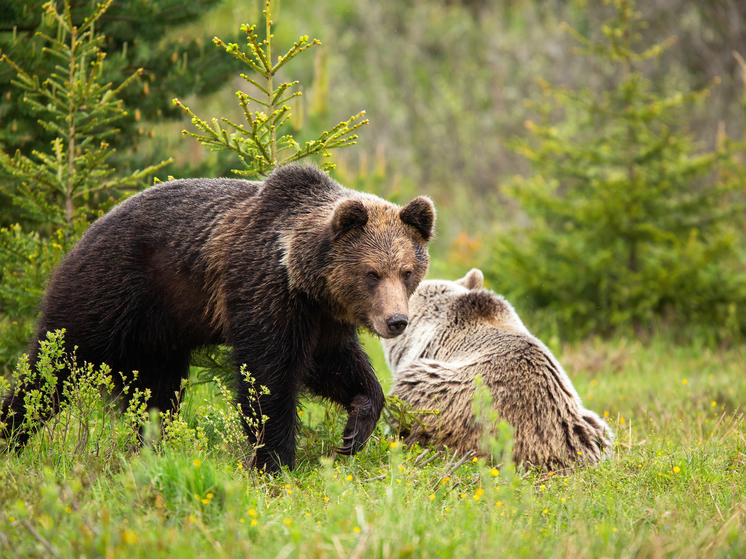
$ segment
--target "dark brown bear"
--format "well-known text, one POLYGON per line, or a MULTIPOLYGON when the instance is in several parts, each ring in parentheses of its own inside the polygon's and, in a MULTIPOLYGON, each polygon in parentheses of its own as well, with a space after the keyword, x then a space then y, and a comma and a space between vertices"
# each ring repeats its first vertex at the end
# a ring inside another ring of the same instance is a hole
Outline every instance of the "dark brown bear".
MULTIPOLYGON (((54 272, 41 307, 41 319, 28 358, 35 364, 40 343, 49 331, 66 328, 66 348, 77 346, 77 362, 106 363, 115 371, 139 371, 137 387, 151 389, 150 405, 163 411, 172 410, 181 379, 187 377, 191 352, 199 346, 218 343, 232 346, 235 364, 245 364, 258 385, 265 385, 271 393, 260 400, 261 412, 269 417, 255 466, 269 470, 294 466, 297 395, 303 388, 345 406, 349 416, 340 453, 357 453, 374 429, 384 402, 382 390, 355 333, 361 326, 384 338, 400 335, 407 326, 408 299, 428 270, 427 244, 433 233, 435 210, 428 198, 418 197, 403 209, 374 196, 345 189, 316 167, 290 165, 278 169, 262 182, 227 179, 170 180, 130 198, 93 224, 54 272)), ((8 429, 23 445, 31 434, 23 429, 23 392, 5 400, 1 419, 8 421, 8 429)), ((246 382, 239 378, 238 400, 248 417, 253 405, 246 382)))

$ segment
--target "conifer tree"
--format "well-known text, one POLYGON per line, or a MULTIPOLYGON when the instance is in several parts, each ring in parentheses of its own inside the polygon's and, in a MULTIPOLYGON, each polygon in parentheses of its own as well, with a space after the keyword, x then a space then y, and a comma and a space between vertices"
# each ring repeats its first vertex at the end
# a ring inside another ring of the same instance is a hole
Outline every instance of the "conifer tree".
MULTIPOLYGON (((96 33, 105 36, 107 40, 99 46, 108 58, 101 77, 102 83, 121 83, 137 69, 142 68, 141 74, 119 96, 128 115, 118 123, 119 133, 108 141, 117 150, 113 160, 117 169, 144 167, 160 160, 158 154, 139 153, 134 157, 125 149, 136 145, 149 134, 152 128, 148 123, 182 119, 182 112, 170 103, 174 94, 203 96, 218 90, 232 77, 240 66, 234 59, 222 56, 211 47, 211 35, 185 42, 174 37, 173 30, 198 20, 208 12, 220 5, 221 0, 201 0, 197 3, 180 0, 160 0, 156 2, 116 2, 97 20, 96 33)), ((44 54, 43 48, 50 43, 36 33, 44 23, 44 0, 3 0, 0 9, 0 55, 5 54, 30 75, 36 75, 43 81, 54 69, 57 61, 44 54)), ((54 136, 37 126, 37 116, 10 83, 16 74, 8 65, 0 64, 0 149, 12 154, 19 148, 24 155, 30 155, 33 150, 45 150, 54 136)), ((80 26, 97 4, 88 0, 71 0, 67 3, 73 24, 80 26)), ((0 198, 0 205, 5 205, 3 214, 17 218, 0 198)), ((0 218, 0 226, 9 224, 0 218)))
POLYGON ((115 150, 109 141, 121 131, 115 126, 128 115, 119 96, 142 72, 137 69, 117 87, 102 80, 106 74, 106 54, 100 49, 105 37, 96 33, 96 24, 114 0, 105 0, 79 25, 75 25, 68 1, 59 12, 52 3, 45 4, 45 15, 38 33, 45 44, 42 55, 55 62, 55 67, 43 81, 3 53, 2 60, 14 70, 13 90, 37 119, 37 126, 53 138, 46 149, 33 150, 27 157, 20 149, 10 152, 0 149, 0 168, 18 183, 18 188, 4 190, 23 218, 23 223, 0 229, 0 364, 7 365, 29 338, 35 317, 35 309, 49 273, 87 226, 100 201, 124 188, 143 188, 146 178, 168 161, 126 174, 117 173, 109 164, 115 150))
MULTIPOLYGON (((272 46, 272 20, 270 0, 266 0, 265 9, 264 41, 256 33, 256 25, 242 25, 241 29, 247 36, 247 52, 243 52, 236 43, 225 43, 217 37, 212 41, 227 53, 247 66, 259 76, 239 74, 253 89, 251 94, 239 90, 236 94, 248 124, 235 123, 226 118, 212 119, 212 125, 197 116, 177 99, 173 100, 174 104, 190 115, 193 125, 202 133, 183 132, 215 151, 229 150, 236 153, 243 165, 243 169, 233 170, 237 174, 257 178, 261 178, 277 166, 317 155, 327 158, 331 156, 331 150, 354 145, 358 136, 352 132, 369 122, 361 119, 366 111, 362 111, 300 146, 291 133, 283 133, 287 128, 291 115, 290 108, 286 103, 295 97, 302 95, 301 91, 289 92, 299 81, 277 83, 278 72, 291 60, 309 48, 320 43, 316 38, 310 41, 308 36, 301 36, 289 50, 273 61, 272 46), (253 102, 258 110, 252 111, 249 105, 253 102)), ((320 166, 327 171, 335 168, 331 162, 325 162, 320 166)))
POLYGON ((715 151, 706 152, 687 130, 686 123, 692 104, 708 97, 708 89, 665 96, 654 91, 642 72, 647 62, 656 60, 675 38, 645 49, 639 49, 641 22, 632 0, 615 0, 616 16, 602 26, 603 40, 594 43, 566 26, 596 67, 605 69, 617 82, 612 88, 597 94, 588 89, 576 91, 539 82, 544 100, 533 105, 540 120, 525 122, 531 136, 511 141, 512 147, 530 160, 534 174, 525 179, 517 177, 508 189, 530 218, 530 226, 501 236, 492 260, 500 264, 491 273, 498 289, 509 293, 521 304, 552 311, 564 333, 607 332, 619 325, 647 326, 668 313, 678 322, 712 323, 730 336, 746 327, 743 310, 746 303, 746 283, 737 249, 738 223, 743 207, 737 195, 744 185, 744 169, 736 156, 739 146, 723 136, 715 151))

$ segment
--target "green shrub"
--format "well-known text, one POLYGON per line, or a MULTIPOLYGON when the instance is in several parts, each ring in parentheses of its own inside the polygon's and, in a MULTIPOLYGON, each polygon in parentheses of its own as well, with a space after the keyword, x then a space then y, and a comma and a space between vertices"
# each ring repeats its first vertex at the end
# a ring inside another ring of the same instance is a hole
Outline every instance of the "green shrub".
MULTIPOLYGON (((300 146, 289 131, 291 108, 286 104, 294 98, 302 95, 301 91, 291 92, 291 88, 298 85, 298 81, 277 83, 278 72, 291 60, 312 46, 322 44, 316 39, 309 41, 309 36, 301 36, 289 50, 273 61, 272 48, 272 28, 274 24, 272 17, 270 0, 266 0, 264 13, 265 17, 264 40, 260 39, 256 31, 256 25, 242 25, 241 29, 247 36, 247 52, 242 51, 237 44, 226 44, 217 37, 212 41, 229 54, 248 66, 255 75, 240 75, 252 88, 251 93, 235 92, 247 124, 235 123, 225 117, 212 120, 212 126, 197 116, 177 99, 172 102, 185 111, 201 134, 183 131, 213 151, 229 150, 235 152, 243 165, 243 169, 233 171, 238 174, 254 178, 260 178, 270 173, 276 166, 297 161, 316 155, 330 158, 331 150, 354 145, 358 136, 352 132, 369 122, 361 119, 366 111, 362 111, 300 146), (249 106, 253 101, 258 110, 252 111, 249 106)), ((335 167, 327 161, 320 166, 327 172, 335 167)))
MULTIPOLYGON (((97 368, 90 364, 76 364, 74 348, 69 354, 64 345, 64 331, 49 332, 46 339, 40 342, 40 352, 36 368, 32 369, 26 357, 22 357, 14 373, 14 390, 24 387, 24 429, 37 433, 31 440, 26 450, 39 465, 50 465, 52 461, 64 471, 79 463, 102 466, 108 464, 122 453, 136 447, 140 432, 148 420, 146 404, 150 392, 134 388, 137 372, 128 374, 114 373, 105 365, 97 368), (115 383, 114 374, 121 376, 121 382, 115 383), (59 376, 62 370, 68 371, 63 377, 59 376), (119 410, 124 412, 120 419, 119 410)), ((6 452, 15 445, 13 434, 0 445, 0 451, 6 452)), ((8 393, 7 380, 0 383, 0 391, 4 396, 8 393)), ((4 429, 5 425, 0 425, 0 434, 4 429)))

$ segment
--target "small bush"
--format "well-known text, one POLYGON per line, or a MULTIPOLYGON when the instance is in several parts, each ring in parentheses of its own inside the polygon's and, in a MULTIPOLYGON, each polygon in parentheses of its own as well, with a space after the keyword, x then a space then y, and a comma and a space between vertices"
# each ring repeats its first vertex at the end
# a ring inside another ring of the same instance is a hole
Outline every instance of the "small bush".
MULTIPOLYGON (((130 374, 112 373, 106 364, 98 368, 89 363, 77 364, 74 352, 67 353, 64 343, 64 331, 49 332, 45 341, 40 342, 39 358, 35 370, 30 367, 27 356, 22 357, 14 374, 15 385, 10 394, 11 398, 16 396, 20 387, 24 392, 24 431, 35 433, 25 450, 40 464, 46 464, 54 458, 54 463, 65 468, 72 464, 89 461, 107 465, 117 456, 137 447, 141 432, 148 420, 146 402, 149 397, 149 390, 141 391, 133 386, 137 378, 136 372, 130 374), (120 375, 120 382, 115 382, 114 374, 120 375)), ((6 452, 15 446, 16 431, 7 438, 4 445, 6 452)))

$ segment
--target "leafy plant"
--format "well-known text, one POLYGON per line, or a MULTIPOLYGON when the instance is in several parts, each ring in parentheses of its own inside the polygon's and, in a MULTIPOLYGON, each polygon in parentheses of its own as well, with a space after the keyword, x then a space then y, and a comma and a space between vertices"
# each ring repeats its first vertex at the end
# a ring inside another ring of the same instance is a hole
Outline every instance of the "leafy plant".
MULTIPOLYGON (((316 38, 309 42, 308 36, 301 36, 286 53, 273 62, 272 47, 272 17, 270 9, 270 0, 266 0, 265 11, 265 39, 260 41, 255 25, 242 25, 241 30, 248 36, 247 52, 242 51, 236 43, 226 44, 216 37, 214 43, 248 66, 260 76, 254 78, 242 73, 241 77, 257 89, 254 95, 238 91, 236 94, 248 124, 235 123, 226 118, 212 120, 212 126, 197 116, 177 99, 172 102, 189 114, 194 124, 203 134, 183 131, 214 151, 231 150, 237 153, 244 166, 243 170, 234 170, 237 174, 255 177, 265 175, 279 164, 294 162, 315 155, 330 157, 330 150, 354 145, 357 135, 352 132, 369 122, 361 119, 366 112, 362 111, 300 146, 291 134, 280 135, 283 126, 291 116, 290 109, 285 103, 302 93, 298 91, 291 93, 290 89, 299 81, 275 83, 276 75, 288 62, 307 49, 320 43, 316 38), (260 106, 259 110, 251 112, 249 105, 252 101, 260 106)), ((327 171, 335 166, 328 161, 321 166, 327 171)))
MULTIPOLYGON (((264 425, 269 418, 261 413, 260 404, 258 413, 253 407, 247 416, 243 411, 241 405, 235 402, 235 398, 230 390, 221 381, 216 375, 213 379, 227 406, 216 406, 212 400, 207 401, 198 409, 197 414, 201 419, 200 423, 208 438, 217 439, 222 443, 223 447, 231 453, 237 461, 247 469, 253 468, 257 450, 263 446, 264 425), (251 445, 246 437, 246 428, 251 432, 256 443, 251 445)), ((260 403, 260 396, 269 395, 269 390, 263 386, 257 386, 255 380, 247 370, 245 365, 242 365, 240 372, 253 399, 260 403)))
POLYGON ((525 122, 531 137, 512 140, 511 147, 530 160, 534 175, 513 180, 506 192, 518 201, 530 219, 530 227, 512 230, 498 239, 489 272, 499 290, 508 292, 519 304, 550 312, 565 335, 582 335, 591 331, 606 333, 618 326, 651 327, 658 320, 671 316, 678 322, 705 323, 716 326, 720 337, 730 338, 746 330, 742 309, 746 303, 746 281, 737 247, 743 201, 739 195, 744 185, 744 169, 738 155, 742 147, 723 136, 714 152, 703 151, 685 127, 692 105, 707 97, 709 89, 663 96, 654 91, 642 72, 646 64, 659 58, 673 39, 642 50, 638 48, 644 23, 630 0, 615 0, 616 16, 602 26, 604 39, 596 43, 565 27, 582 45, 581 50, 617 84, 602 93, 551 86, 539 80, 543 100, 529 105, 540 115, 538 121, 525 122))
POLYGON ((400 399, 397 395, 390 395, 386 397, 386 405, 382 413, 381 420, 395 436, 397 438, 406 436, 417 423, 424 431, 427 427, 428 420, 427 416, 438 416, 439 410, 414 409, 410 404, 405 401, 400 399))
MULTIPOLYGON (((22 357, 14 374, 14 387, 10 393, 12 399, 21 387, 24 392, 24 430, 38 433, 29 444, 30 451, 41 463, 54 454, 56 463, 63 465, 80 461, 80 455, 86 455, 107 464, 114 456, 137 446, 140 431, 148 420, 146 401, 149 397, 149 390, 142 391, 134 386, 137 379, 136 372, 127 377, 120 373, 120 382, 115 383, 113 374, 106 364, 96 369, 92 364, 77 365, 74 351, 67 352, 64 342, 64 331, 48 332, 46 340, 40 342, 39 358, 35 368, 31 367, 26 356, 22 357), (124 410, 123 419, 119 419, 118 410, 124 410)), ((3 445, 5 451, 15 446, 17 431, 7 437, 3 445)), ((4 432, 8 425, 1 424, 0 433, 4 432)), ((5 396, 7 386, 0 386, 5 396)))

